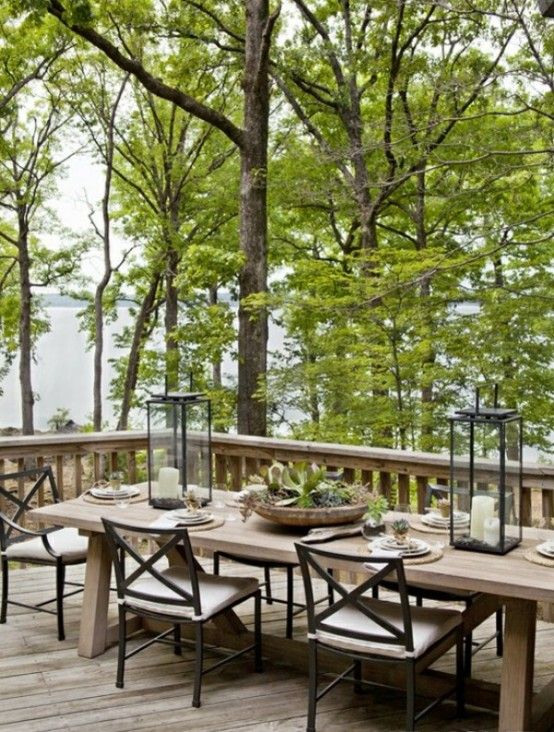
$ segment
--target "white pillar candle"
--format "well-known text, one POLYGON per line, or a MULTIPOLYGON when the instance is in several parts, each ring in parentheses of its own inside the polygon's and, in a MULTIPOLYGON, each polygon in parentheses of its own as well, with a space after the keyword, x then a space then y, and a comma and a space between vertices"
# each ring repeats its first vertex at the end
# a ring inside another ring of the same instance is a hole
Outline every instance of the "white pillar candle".
POLYGON ((484 540, 484 524, 485 520, 494 517, 494 498, 487 496, 476 496, 472 498, 471 511, 470 536, 475 539, 482 541, 484 540))
POLYGON ((500 523, 499 518, 494 517, 492 518, 486 518, 484 522, 484 539, 485 543, 489 544, 494 546, 498 544, 500 540, 500 523))
POLYGON ((158 480, 158 497, 163 498, 179 498, 179 489, 178 485, 179 479, 179 470, 172 467, 163 467, 159 469, 158 480))

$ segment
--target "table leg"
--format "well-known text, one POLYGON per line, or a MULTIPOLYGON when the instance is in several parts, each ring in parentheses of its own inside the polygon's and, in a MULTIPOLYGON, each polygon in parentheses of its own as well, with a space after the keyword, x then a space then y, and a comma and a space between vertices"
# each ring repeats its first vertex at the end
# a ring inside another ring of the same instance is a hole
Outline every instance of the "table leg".
POLYGON ((89 542, 85 575, 85 579, 78 652, 80 656, 91 658, 103 653, 107 646, 107 624, 111 568, 111 559, 106 540, 103 534, 92 534, 89 538, 89 542))
POLYGON ((536 617, 537 602, 510 598, 506 603, 503 664, 502 669, 499 718, 499 732, 511 732, 530 729, 533 685, 536 617))

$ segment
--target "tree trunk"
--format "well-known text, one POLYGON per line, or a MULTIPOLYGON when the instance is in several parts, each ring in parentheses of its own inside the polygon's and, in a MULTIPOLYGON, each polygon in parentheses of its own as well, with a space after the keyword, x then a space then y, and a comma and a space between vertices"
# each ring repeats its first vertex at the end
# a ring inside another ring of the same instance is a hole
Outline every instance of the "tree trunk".
POLYGON ((19 347, 20 351, 19 374, 22 410, 22 431, 24 435, 34 435, 34 398, 32 386, 31 368, 32 358, 32 326, 31 322, 32 314, 32 296, 30 280, 30 269, 31 263, 28 248, 28 236, 27 225, 23 217, 19 216, 19 222, 18 255, 20 290, 19 347))
MULTIPOLYGON (((222 365, 221 360, 222 359, 218 358, 212 362, 212 380, 214 388, 221 388, 222 384, 222 365)), ((210 305, 216 305, 218 302, 218 291, 217 286, 209 288, 208 296, 210 305)))
POLYGON ((128 421, 139 372, 142 345, 145 341, 145 336, 150 317, 154 308, 157 291, 161 277, 158 273, 154 278, 140 308, 136 321, 128 359, 123 392, 120 416, 118 421, 117 430, 128 430, 128 421))
POLYGON ((239 276, 239 315, 238 412, 238 433, 264 436, 267 430, 266 407, 265 400, 254 396, 266 374, 268 329, 266 308, 259 308, 254 312, 247 307, 246 299, 253 294, 265 293, 267 289, 267 154, 269 99, 267 37, 269 18, 267 0, 249 0, 246 5, 247 28, 245 46, 244 101, 244 145, 241 151, 241 183, 240 198, 241 210, 240 233, 241 249, 245 256, 245 263, 239 276))
POLYGON ((178 292, 175 286, 175 280, 179 259, 178 253, 171 247, 167 253, 166 280, 166 295, 165 318, 166 371, 168 388, 175 391, 179 389, 179 353, 178 344, 174 337, 174 332, 178 324, 178 292))

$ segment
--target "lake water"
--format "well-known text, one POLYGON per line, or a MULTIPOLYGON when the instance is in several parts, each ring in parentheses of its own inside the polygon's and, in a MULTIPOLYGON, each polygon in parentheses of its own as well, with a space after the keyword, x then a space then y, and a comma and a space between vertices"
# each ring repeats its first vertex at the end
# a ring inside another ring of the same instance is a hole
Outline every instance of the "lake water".
MULTIPOLYGON (((36 430, 48 429, 48 421, 60 407, 67 409, 70 417, 79 425, 92 422, 93 402, 93 351, 87 349, 86 335, 79 330, 78 307, 64 305, 46 307, 50 322, 50 331, 40 338, 37 349, 37 363, 32 366, 32 382, 37 398, 34 413, 36 430)), ((0 428, 21 426, 21 421, 18 365, 15 361, 9 373, 0 386, 4 392, 0 397, 0 428)), ((114 346, 114 336, 131 322, 128 309, 119 306, 117 321, 106 326, 104 345, 103 395, 108 394, 113 372, 109 359, 120 357, 126 352, 114 346)), ((108 428, 116 428, 117 417, 110 402, 104 398, 103 411, 103 421, 108 423, 108 428)), ((236 378, 236 365, 229 356, 223 361, 222 370, 224 382, 236 378)), ((270 330, 270 348, 280 348, 283 344, 283 332, 273 324, 270 330)), ((133 417, 133 426, 139 428, 140 413, 134 412, 133 417)), ((158 387, 163 390, 163 376, 158 387)))
MULTIPOLYGON (((78 307, 64 305, 47 307, 51 326, 49 332, 41 337, 37 348, 38 360, 33 366, 32 377, 35 392, 38 396, 35 405, 35 429, 42 430, 48 429, 48 421, 59 408, 68 409, 70 418, 80 425, 92 422, 93 400, 93 352, 87 349, 85 333, 79 331, 78 307)), ((8 375, 1 384, 4 393, 0 396, 0 428, 21 426, 20 401, 17 361, 14 363, 8 375)), ((124 351, 115 347, 113 338, 131 321, 127 307, 118 307, 118 320, 106 326, 103 380, 103 395, 108 393, 113 371, 109 359, 122 356, 124 351)), ((284 335, 281 329, 271 323, 270 332, 270 349, 280 349, 283 345, 284 335)), ((108 423, 108 428, 115 429, 117 417, 110 402, 104 398, 103 411, 103 421, 108 423)), ((226 358, 222 367, 224 380, 236 379, 236 366, 230 358, 226 358)), ((524 459, 534 461, 539 459, 539 453, 533 448, 525 448, 524 459)), ((142 418, 137 410, 133 415, 133 427, 146 429, 145 421, 142 425, 136 422, 142 418)), ((163 389, 163 379, 160 379, 160 389, 163 389)))
MULTIPOLYGON (((41 337, 37 347, 38 361, 32 367, 32 381, 37 400, 35 404, 35 427, 40 430, 47 429, 47 422, 59 408, 69 409, 69 417, 79 424, 90 422, 93 409, 93 352, 87 349, 86 335, 79 331, 78 308, 61 306, 47 308, 51 324, 49 332, 41 337)), ((21 423, 18 366, 16 361, 8 375, 2 383, 3 394, 0 398, 0 427, 19 427, 21 423)), ((106 328, 105 344, 104 389, 108 389, 113 374, 108 359, 122 355, 122 351, 115 348, 113 338, 130 320, 127 308, 118 308, 118 320, 106 328)), ((104 417, 112 428, 116 419, 110 404, 104 403, 104 417)))

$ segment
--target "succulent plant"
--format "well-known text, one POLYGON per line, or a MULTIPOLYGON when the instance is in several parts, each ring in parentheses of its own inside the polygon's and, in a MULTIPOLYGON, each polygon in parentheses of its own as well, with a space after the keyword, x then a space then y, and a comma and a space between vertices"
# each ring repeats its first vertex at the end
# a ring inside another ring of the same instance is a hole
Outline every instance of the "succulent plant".
POLYGON ((393 521, 392 526, 392 530, 396 536, 405 536, 409 532, 410 526, 407 520, 403 519, 393 521))
MULTIPOLYGON (((251 504, 256 502, 285 507, 312 508, 331 508, 354 504, 363 500, 360 494, 362 489, 362 485, 352 485, 339 480, 328 479, 326 467, 304 461, 285 465, 276 461, 270 466, 262 466, 259 476, 250 476, 249 481, 252 485, 263 483, 267 486, 267 492, 256 492, 256 496, 247 499, 244 503, 251 504)), ((243 511, 248 512, 247 505, 243 511)))

